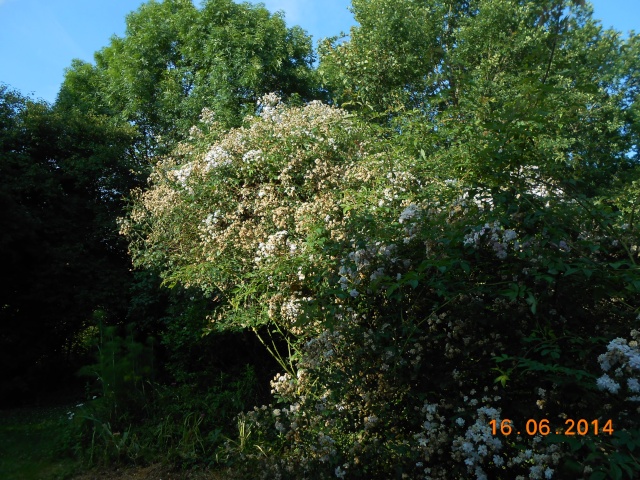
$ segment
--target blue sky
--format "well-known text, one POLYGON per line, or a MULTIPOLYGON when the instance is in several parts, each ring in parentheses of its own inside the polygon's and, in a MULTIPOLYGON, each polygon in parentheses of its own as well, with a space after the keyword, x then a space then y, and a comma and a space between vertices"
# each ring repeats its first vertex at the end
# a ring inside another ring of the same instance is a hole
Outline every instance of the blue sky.
MULTIPOLYGON (((93 53, 108 44, 111 35, 124 35, 126 14, 138 8, 145 1, 139 0, 0 0, 0 83, 7 84, 23 93, 52 102, 55 98, 64 75, 64 69, 70 65, 73 58, 79 58, 86 61, 93 61, 93 53)), ((348 9, 351 0, 264 0, 264 4, 271 11, 284 10, 289 25, 298 24, 310 33, 316 41, 320 38, 337 34, 341 31, 348 31, 354 19, 348 9)), ((633 29, 640 32, 640 0, 593 0, 595 17, 602 20, 604 27, 613 27, 625 33, 633 29)))

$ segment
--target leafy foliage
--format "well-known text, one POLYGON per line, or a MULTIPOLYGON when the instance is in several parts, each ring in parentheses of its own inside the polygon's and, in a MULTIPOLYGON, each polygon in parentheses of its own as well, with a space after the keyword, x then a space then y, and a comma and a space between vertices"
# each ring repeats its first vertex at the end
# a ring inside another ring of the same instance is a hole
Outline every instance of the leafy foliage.
POLYGON ((0 402, 14 402, 27 395, 56 387, 49 382, 53 378, 65 385, 73 376, 74 367, 85 353, 82 332, 91 326, 92 313, 97 309, 105 310, 112 319, 124 314, 128 271, 123 241, 116 235, 115 218, 123 211, 119 193, 135 185, 128 173, 126 150, 121 147, 129 137, 129 130, 113 126, 96 117, 80 118, 69 113, 64 114, 45 104, 32 101, 2 85, 0 89, 0 105, 2 132, 0 139, 0 247, 8 253, 0 295, 1 345, 5 377, 1 386, 0 402))
POLYGON ((137 266, 160 267, 166 283, 198 287, 214 300, 209 317, 214 329, 266 327, 288 342, 288 352, 268 345, 284 370, 271 382, 279 406, 258 408, 242 417, 240 439, 228 443, 230 455, 254 473, 257 462, 269 477, 342 478, 547 478, 570 475, 633 477, 639 470, 633 452, 637 419, 638 235, 631 216, 635 210, 636 146, 632 123, 635 60, 625 54, 635 46, 635 37, 624 41, 591 20, 589 7, 578 3, 489 0, 473 2, 381 2, 353 2, 359 26, 345 44, 325 43, 320 70, 336 98, 359 115, 317 103, 287 107, 272 95, 261 99, 258 117, 248 118, 243 127, 226 132, 212 122, 155 166, 149 190, 137 192, 130 215, 122 224, 137 266), (564 433, 566 419, 611 420, 616 427, 610 437, 587 435, 574 439, 564 433), (559 434, 547 437, 523 434, 526 421, 546 417, 559 434), (492 433, 489 424, 509 418, 523 431, 510 437, 492 433), (612 456, 622 437, 629 441, 623 454, 612 456), (605 457, 612 466, 598 470, 605 457), (617 368, 607 359, 616 354, 617 368))
POLYGON ((280 14, 271 15, 264 7, 235 3, 230 0, 207 0, 197 9, 191 0, 164 0, 160 2, 148 2, 127 17, 127 31, 123 38, 113 37, 110 45, 95 54, 96 65, 92 65, 76 60, 68 71, 57 101, 63 107, 78 107, 83 112, 108 115, 119 124, 128 123, 135 125, 139 134, 135 149, 142 154, 152 154, 158 147, 165 148, 186 134, 204 107, 212 108, 225 126, 236 126, 245 114, 250 112, 258 97, 265 91, 278 91, 287 96, 296 94, 306 99, 316 95, 310 66, 313 59, 309 37, 298 27, 287 28, 280 14))
POLYGON ((31 256, 55 251, 53 267, 70 257, 67 248, 88 252, 102 243, 113 256, 75 262, 84 280, 94 278, 83 267, 114 273, 95 296, 88 290, 68 328, 55 315, 53 343, 90 335, 102 309, 115 317, 126 308, 114 300, 120 246, 112 228, 122 194, 131 188, 129 208, 118 222, 136 268, 128 316, 142 332, 159 334, 165 385, 151 381, 151 351, 131 335, 104 339, 94 371, 98 372, 103 393, 71 418, 90 461, 139 461, 160 450, 185 467, 201 460, 230 463, 250 478, 401 478, 448 479, 636 478, 640 470, 637 457, 640 386, 640 275, 638 267, 638 37, 601 29, 586 2, 557 0, 353 0, 357 26, 346 41, 331 39, 321 44, 319 70, 314 73, 308 36, 259 6, 209 0, 199 9, 186 0, 147 3, 127 18, 127 33, 96 54, 96 66, 74 61, 54 109, 30 102, 4 89, 0 106, 5 171, 14 181, 0 186, 7 223, 18 227, 0 236, 0 244, 18 252, 14 285, 3 289, 0 314, 11 320, 21 319, 36 289, 25 295, 28 278, 52 288, 28 267, 31 256), (267 350, 278 365, 270 396, 258 387, 265 376, 275 373, 261 355, 267 350), (65 221, 66 214, 82 220, 75 232, 65 221), (151 158, 153 163, 147 185, 141 182, 151 158), (332 105, 312 100, 326 94, 332 105))

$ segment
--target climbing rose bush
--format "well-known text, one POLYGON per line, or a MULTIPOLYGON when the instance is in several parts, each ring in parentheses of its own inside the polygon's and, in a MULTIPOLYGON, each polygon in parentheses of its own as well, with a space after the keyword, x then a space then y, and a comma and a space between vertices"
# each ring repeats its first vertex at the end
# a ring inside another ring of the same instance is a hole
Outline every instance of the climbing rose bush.
POLYGON ((241 439, 229 439, 225 453, 252 478, 323 478, 510 479, 601 478, 612 461, 620 472, 638 471, 632 447, 638 439, 637 332, 628 333, 638 322, 637 231, 600 199, 562 191, 560 180, 527 168, 518 170, 518 204, 504 190, 470 185, 400 147, 390 132, 383 132, 340 109, 317 102, 295 107, 284 106, 274 94, 265 96, 242 128, 221 132, 211 112, 204 112, 201 124, 191 130, 191 138, 156 165, 147 190, 135 192, 130 215, 121 222, 136 266, 162 268, 165 283, 199 287, 215 300, 208 329, 253 329, 279 361, 283 371, 272 380, 273 403, 240 415, 241 439), (562 436, 566 420, 613 421, 612 434, 562 436), (547 419, 554 432, 548 435, 524 433, 526 423, 547 419), (515 427, 508 436, 500 432, 501 421, 509 419, 515 427), (270 341, 270 334, 289 345, 286 352, 270 341))

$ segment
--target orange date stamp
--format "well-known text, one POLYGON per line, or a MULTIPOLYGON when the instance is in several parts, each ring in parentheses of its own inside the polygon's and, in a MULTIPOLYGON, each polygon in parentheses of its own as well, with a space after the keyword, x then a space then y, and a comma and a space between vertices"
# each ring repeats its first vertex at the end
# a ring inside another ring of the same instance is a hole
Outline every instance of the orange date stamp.
POLYGON ((508 419, 501 420, 503 421, 492 420, 488 423, 491 427, 493 436, 499 434, 506 436, 513 434, 519 435, 525 433, 530 436, 539 435, 545 436, 551 434, 573 436, 584 436, 590 434, 598 435, 605 434, 612 435, 614 431, 613 428, 612 420, 610 419, 603 423, 598 420, 594 420, 578 419, 579 420, 569 419, 565 420, 563 428, 559 428, 553 429, 550 425, 549 420, 545 419, 538 420, 532 419, 527 420, 523 431, 517 430, 512 420, 508 419))

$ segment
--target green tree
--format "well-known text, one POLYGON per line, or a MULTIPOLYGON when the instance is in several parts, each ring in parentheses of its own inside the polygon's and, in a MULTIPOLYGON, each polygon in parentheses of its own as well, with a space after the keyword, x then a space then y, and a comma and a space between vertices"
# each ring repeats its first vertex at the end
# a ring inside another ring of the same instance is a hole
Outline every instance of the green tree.
POLYGON ((2 126, 0 142, 0 201, 2 205, 0 245, 7 259, 0 296, 2 324, 2 362, 5 374, 2 384, 2 400, 52 388, 69 381, 82 350, 82 332, 91 325, 92 311, 103 308, 113 318, 123 318, 126 313, 128 267, 125 246, 117 235, 115 219, 122 211, 121 194, 136 183, 127 166, 126 144, 130 142, 131 132, 114 126, 100 118, 57 111, 45 103, 35 102, 2 85, 0 92, 0 111, 2 126))
POLYGON ((280 14, 271 15, 264 7, 235 3, 230 0, 207 0, 197 9, 190 0, 165 0, 146 3, 127 17, 127 29, 124 37, 113 37, 110 44, 95 54, 95 66, 76 60, 68 70, 57 101, 58 106, 77 106, 81 111, 108 115, 115 120, 135 125, 139 134, 137 148, 143 154, 150 154, 158 146, 167 146, 186 135, 190 127, 196 123, 204 107, 210 108, 219 122, 226 126, 236 126, 246 113, 251 113, 258 97, 267 91, 278 91, 285 96, 298 95, 306 100, 317 95, 311 64, 313 60, 310 38, 298 27, 287 28, 280 14))

